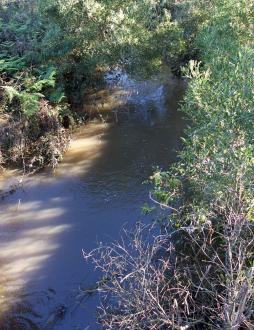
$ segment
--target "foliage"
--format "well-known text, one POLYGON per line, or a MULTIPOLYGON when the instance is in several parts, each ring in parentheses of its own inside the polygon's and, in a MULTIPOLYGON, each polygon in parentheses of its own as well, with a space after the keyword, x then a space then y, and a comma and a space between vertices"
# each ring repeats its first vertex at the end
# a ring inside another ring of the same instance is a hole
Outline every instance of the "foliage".
POLYGON ((65 100, 64 91, 69 95, 74 90, 80 90, 88 84, 93 84, 102 73, 110 67, 119 65, 136 73, 148 74, 160 69, 165 61, 172 64, 175 62, 175 58, 185 52, 185 42, 183 36, 183 30, 173 18, 167 6, 159 0, 125 1, 106 0, 102 1, 90 0, 59 1, 45 0, 29 0, 2 4, 0 18, 0 39, 1 43, 0 52, 0 69, 1 75, 6 75, 14 80, 11 85, 18 83, 17 93, 7 87, 8 94, 20 100, 25 105, 21 108, 29 114, 35 111, 35 104, 42 95, 33 94, 34 92, 43 94, 48 99, 55 102, 61 102, 65 100), (41 85, 41 71, 48 71, 52 66, 55 71, 53 88, 49 89, 46 81, 41 85), (23 80, 28 78, 27 74, 36 91, 30 91, 23 80), (30 102, 24 102, 29 96, 31 96, 30 102), (20 96, 21 91, 26 93, 20 96))
MULTIPOLYGON (((197 286, 204 294, 201 302, 204 308, 202 316, 194 312, 195 321, 206 315, 207 328, 218 329, 253 328, 253 291, 254 257, 253 250, 254 188, 253 184, 254 170, 254 133, 253 129, 254 113, 254 68, 253 64, 254 52, 254 3, 247 0, 236 1, 232 0, 215 0, 209 2, 208 11, 201 20, 194 20, 200 25, 195 28, 194 48, 198 49, 198 59, 192 59, 187 67, 183 69, 183 73, 189 80, 189 86, 182 108, 190 125, 186 130, 183 141, 184 147, 179 156, 179 162, 168 171, 156 173, 151 177, 156 186, 153 196, 162 206, 170 208, 172 212, 170 217, 171 225, 176 228, 186 228, 190 234, 190 249, 196 241, 201 249, 186 269, 189 279, 196 273, 190 286, 194 291, 197 286), (204 278, 209 279, 209 287, 204 285, 204 278), (203 260, 207 265, 202 271, 203 260), (203 233, 206 226, 209 230, 203 233), (209 310, 213 315, 206 314, 209 310), (205 292, 209 295, 205 299, 205 292)), ((193 23, 192 19, 182 19, 182 24, 187 24, 186 29, 193 23)), ((192 11, 200 12, 194 0, 192 11)), ((198 301, 194 300, 189 305, 190 311, 198 301)), ((182 259, 182 252, 178 257, 182 259)))
POLYGON ((184 42, 182 30, 176 22, 172 20, 170 11, 161 7, 159 0, 126 1, 118 0, 97 1, 93 0, 57 1, 48 0, 40 2, 40 10, 51 27, 46 34, 43 41, 47 45, 45 57, 49 57, 58 63, 64 63, 61 68, 63 74, 74 78, 74 82, 82 80, 89 84, 94 78, 94 73, 99 70, 104 70, 111 66, 121 65, 129 69, 134 68, 142 72, 153 71, 161 66, 166 57, 172 58, 184 51, 184 42))
POLYGON ((234 205, 236 213, 243 207, 244 216, 249 220, 253 220, 253 187, 252 183, 253 173, 253 113, 254 105, 253 100, 254 80, 253 59, 254 55, 253 38, 254 5, 248 1, 240 1, 236 7, 234 0, 214 1, 213 11, 210 20, 205 23, 196 38, 195 45, 199 50, 202 62, 192 60, 183 73, 190 79, 188 91, 183 104, 182 109, 189 120, 190 126, 186 131, 187 138, 183 139, 185 148, 180 154, 180 162, 168 172, 160 173, 153 177, 158 189, 155 191, 155 195, 161 197, 164 202, 169 203, 178 208, 182 205, 184 217, 187 217, 191 222, 195 217, 200 220, 211 219, 216 219, 216 211, 213 206, 217 204, 222 205, 226 208, 234 205), (165 196, 171 196, 170 200, 165 200, 165 196))
POLYGON ((28 9, 22 1, 19 3, 8 3, 1 5, 0 24, 0 38, 1 42, 0 53, 0 73, 1 83, 0 87, 6 96, 7 107, 9 111, 14 111, 21 110, 26 116, 31 116, 40 109, 40 100, 45 98, 44 93, 49 94, 45 97, 51 96, 48 92, 55 87, 56 73, 55 69, 39 60, 39 52, 38 45, 41 40, 43 32, 42 22, 39 17, 34 7, 36 4, 31 1, 28 3, 32 6, 28 9))

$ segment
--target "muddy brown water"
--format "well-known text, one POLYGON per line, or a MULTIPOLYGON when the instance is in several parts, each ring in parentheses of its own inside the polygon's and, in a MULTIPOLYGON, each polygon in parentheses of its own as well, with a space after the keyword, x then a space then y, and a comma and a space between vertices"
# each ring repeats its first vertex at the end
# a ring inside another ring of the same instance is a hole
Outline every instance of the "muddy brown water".
MULTIPOLYGON (((96 319, 97 296, 84 297, 81 290, 93 287, 100 275, 83 259, 82 249, 88 251, 96 247, 99 242, 109 242, 118 238, 123 225, 133 225, 137 220, 150 221, 153 216, 145 217, 141 215, 141 208, 144 203, 152 204, 148 198, 149 186, 142 184, 152 173, 156 166, 165 169, 176 160, 184 125, 181 112, 177 111, 187 85, 181 80, 167 73, 149 81, 134 80, 122 73, 107 74, 107 86, 100 90, 86 94, 83 111, 93 112, 97 118, 81 128, 74 136, 69 149, 57 170, 53 173, 42 173, 23 180, 21 189, 1 202, 0 207, 0 307, 2 311, 29 319, 26 329, 32 329, 32 322, 40 329, 99 329, 96 319)), ((7 173, 0 181, 0 189, 17 180, 15 175, 7 173)), ((1 323, 0 329, 7 329, 7 324, 1 323)), ((18 324, 16 329, 22 328, 18 324)))

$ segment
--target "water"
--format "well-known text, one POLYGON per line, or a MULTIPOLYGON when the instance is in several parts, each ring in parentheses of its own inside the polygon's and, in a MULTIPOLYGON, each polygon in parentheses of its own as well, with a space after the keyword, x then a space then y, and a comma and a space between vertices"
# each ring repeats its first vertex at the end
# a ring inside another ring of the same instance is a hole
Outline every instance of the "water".
MULTIPOLYGON (((83 260, 82 249, 88 251, 95 248, 99 241, 107 242, 117 239, 123 225, 132 225, 138 220, 151 221, 141 215, 141 207, 146 202, 151 203, 148 196, 149 186, 142 184, 152 173, 156 166, 165 169, 176 159, 184 124, 181 115, 177 110, 185 89, 185 83, 169 74, 147 81, 136 81, 121 73, 116 80, 116 73, 107 74, 107 87, 97 91, 91 91, 84 96, 84 107, 78 111, 86 111, 93 114, 94 119, 75 134, 69 150, 55 173, 46 172, 24 180, 23 188, 1 202, 0 215, 0 308, 17 316, 27 317, 40 329, 97 329, 96 320, 96 306, 99 300, 96 296, 88 298, 82 294, 82 289, 92 288, 99 275, 83 260), (54 317, 61 308, 60 317, 54 317)), ((9 179, 6 174, 0 183, 0 188, 8 184, 9 179)), ((7 329, 7 321, 2 321, 0 329, 7 329)), ((17 325, 15 329, 21 329, 21 325, 17 325)), ((26 327, 32 329, 32 323, 26 327)))

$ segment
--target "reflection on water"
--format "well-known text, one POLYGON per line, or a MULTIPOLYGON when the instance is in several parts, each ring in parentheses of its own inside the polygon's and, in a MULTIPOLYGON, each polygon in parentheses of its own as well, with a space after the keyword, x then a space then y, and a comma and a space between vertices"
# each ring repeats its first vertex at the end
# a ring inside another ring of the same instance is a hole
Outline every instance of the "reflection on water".
POLYGON ((84 128, 80 129, 76 134, 74 139, 71 144, 70 148, 66 154, 63 162, 59 166, 56 171, 55 175, 60 176, 72 176, 81 175, 93 170, 92 167, 95 162, 100 159, 104 152, 104 149, 106 142, 103 138, 109 127, 108 123, 94 122, 84 128))
MULTIPOLYGON (((89 265, 82 260, 82 249, 87 251, 95 247, 98 242, 116 239, 123 224, 130 224, 141 218, 140 208, 148 199, 148 187, 141 184, 152 172, 155 166, 165 168, 176 159, 176 152, 180 147, 180 137, 183 127, 182 115, 176 110, 184 92, 185 87, 182 81, 167 75, 162 76, 150 81, 136 81, 123 74, 116 79, 113 73, 107 76, 108 88, 84 95, 84 111, 97 114, 91 122, 77 132, 63 161, 54 174, 46 173, 34 176, 25 180, 23 189, 1 202, 0 217, 0 263, 1 267, 0 284, 0 310, 9 310, 20 297, 32 308, 19 308, 19 315, 30 317, 40 328, 55 329, 97 329, 95 322, 97 298, 82 299, 79 287, 87 288, 93 286, 98 276, 89 265), (57 311, 64 307, 65 312, 63 318, 56 319, 57 311)), ((7 180, 1 183, 1 190, 7 180)), ((0 329, 6 328, 1 324, 0 329)))

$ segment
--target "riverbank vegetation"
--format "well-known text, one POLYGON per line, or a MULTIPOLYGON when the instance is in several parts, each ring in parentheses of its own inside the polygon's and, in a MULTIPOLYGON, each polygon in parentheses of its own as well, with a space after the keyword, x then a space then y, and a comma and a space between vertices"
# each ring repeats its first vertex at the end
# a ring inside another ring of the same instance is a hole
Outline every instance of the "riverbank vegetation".
POLYGON ((140 228, 119 243, 106 247, 100 247, 87 257, 92 257, 95 263, 110 280, 100 289, 103 293, 100 320, 106 329, 252 329, 254 325, 253 303, 254 299, 254 216, 253 191, 254 139, 253 131, 254 113, 254 69, 253 65, 254 51, 254 5, 251 1, 217 0, 213 1, 187 1, 177 2, 176 13, 196 55, 182 73, 189 78, 189 85, 182 109, 189 121, 190 125, 183 140, 184 147, 179 156, 179 161, 167 171, 157 171, 151 178, 156 186, 151 198, 157 200, 168 213, 169 224, 163 225, 162 234, 146 239, 151 229, 140 228))
MULTIPOLYGON (((177 58, 180 59, 185 50, 183 31, 171 17, 170 10, 159 1, 63 1, 39 0, 5 1, 1 0, 0 5, 0 57, 1 119, 0 146, 1 164, 16 163, 23 166, 25 173, 49 164, 55 167, 68 143, 68 132, 63 128, 69 128, 73 122, 78 121, 77 114, 72 110, 82 103, 82 96, 87 87, 95 86, 101 81, 104 73, 114 67, 118 66, 138 74, 154 73, 160 69, 162 62, 175 63, 177 58)), ((87 117, 83 113, 80 117, 87 117)))

